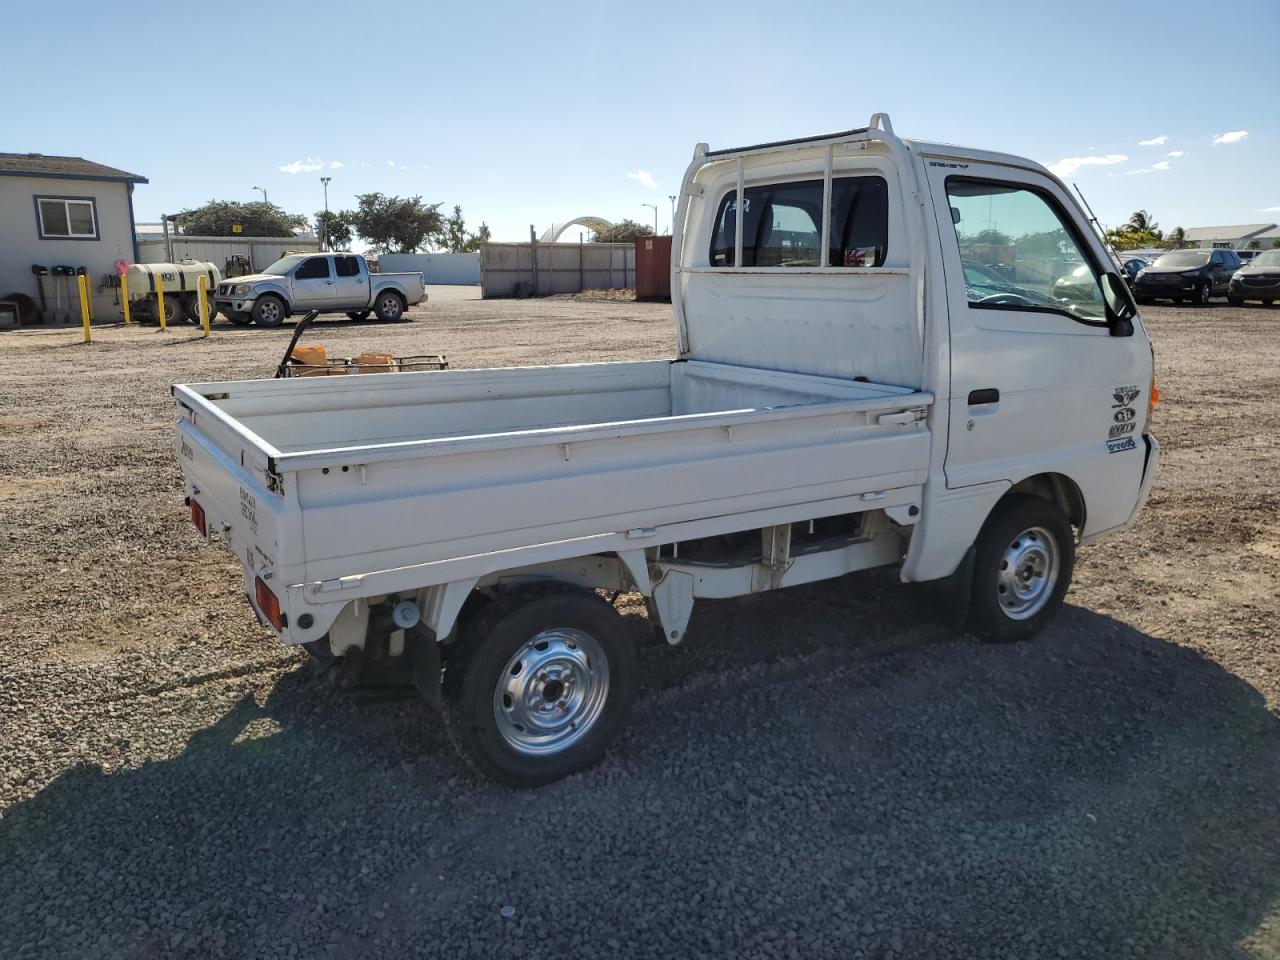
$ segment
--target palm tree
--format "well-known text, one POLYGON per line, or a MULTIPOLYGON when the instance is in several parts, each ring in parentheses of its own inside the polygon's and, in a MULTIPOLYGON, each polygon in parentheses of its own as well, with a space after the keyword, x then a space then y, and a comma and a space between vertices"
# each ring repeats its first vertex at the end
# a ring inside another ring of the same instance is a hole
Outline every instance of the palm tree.
POLYGON ((1186 234, 1185 229, 1179 226, 1170 231, 1166 239, 1167 244, 1170 249, 1179 249, 1186 243, 1186 234))
POLYGON ((1131 216, 1125 227, 1135 232, 1142 232, 1149 231, 1159 235, 1159 228, 1157 224, 1146 210, 1137 210, 1131 216))

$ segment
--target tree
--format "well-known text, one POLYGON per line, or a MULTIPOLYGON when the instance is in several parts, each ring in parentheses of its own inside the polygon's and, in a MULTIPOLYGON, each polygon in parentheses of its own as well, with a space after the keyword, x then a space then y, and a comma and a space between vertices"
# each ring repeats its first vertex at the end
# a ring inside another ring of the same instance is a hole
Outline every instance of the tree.
POLYGON ((1149 232, 1158 237, 1163 236, 1158 225, 1146 210, 1136 210, 1122 228, 1135 233, 1149 232))
POLYGON ((1105 235, 1107 240, 1115 250, 1120 251, 1158 247, 1162 245, 1163 239, 1160 235, 1149 230, 1135 230, 1130 225, 1126 225, 1108 230, 1105 235))
POLYGON ((477 252, 481 244, 491 239, 490 230, 483 221, 477 233, 467 233, 460 205, 455 205, 451 216, 444 220, 440 244, 447 252, 477 252))
POLYGON ((986 228, 971 236, 966 235, 963 240, 967 245, 982 244, 997 246, 1009 246, 1012 242, 1011 238, 1006 234, 994 229, 986 228))
POLYGON ((1185 229, 1179 226, 1170 231, 1167 235, 1165 239, 1166 246, 1171 249, 1180 249, 1186 242, 1186 234, 1185 229))
POLYGON ((345 218, 344 213, 329 211, 317 211, 315 215, 316 232, 320 238, 325 249, 334 250, 349 250, 353 236, 351 225, 345 218))
POLYGON ((1271 246, 1272 249, 1280 249, 1280 238, 1272 239, 1271 246))
POLYGON ((592 242, 600 243, 613 242, 618 243, 633 242, 641 238, 653 235, 654 231, 651 227, 637 223, 629 219, 625 219, 605 230, 597 232, 592 238, 592 242))
POLYGON ((1245 249, 1250 250, 1261 250, 1261 242, 1256 239, 1247 242, 1245 249))
POLYGON ((305 228, 308 220, 302 215, 288 213, 276 205, 263 201, 244 203, 211 200, 202 207, 185 210, 177 215, 176 223, 185 234, 199 236, 290 237, 295 228, 305 228), (240 231, 233 231, 233 225, 240 225, 240 231))
POLYGON ((358 208, 353 211, 344 211, 341 216, 376 253, 412 253, 432 241, 439 241, 443 236, 444 220, 439 211, 440 204, 424 204, 420 196, 405 198, 374 193, 357 196, 358 208))

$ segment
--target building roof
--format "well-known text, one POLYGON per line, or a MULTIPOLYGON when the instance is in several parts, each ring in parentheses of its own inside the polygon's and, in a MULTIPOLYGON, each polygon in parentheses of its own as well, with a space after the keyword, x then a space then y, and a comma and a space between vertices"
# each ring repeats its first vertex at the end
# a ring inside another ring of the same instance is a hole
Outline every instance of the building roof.
POLYGON ((1271 228, 1250 238, 1259 240, 1268 239, 1280 239, 1280 226, 1274 225, 1271 228))
POLYGON ((1186 241, 1224 239, 1248 239, 1277 225, 1270 223, 1260 223, 1258 224, 1233 225, 1187 228, 1185 232, 1186 241))
POLYGON ((77 157, 46 155, 35 153, 0 153, 0 176, 29 176, 58 179, 113 181, 129 183, 149 183, 146 178, 132 173, 77 157))

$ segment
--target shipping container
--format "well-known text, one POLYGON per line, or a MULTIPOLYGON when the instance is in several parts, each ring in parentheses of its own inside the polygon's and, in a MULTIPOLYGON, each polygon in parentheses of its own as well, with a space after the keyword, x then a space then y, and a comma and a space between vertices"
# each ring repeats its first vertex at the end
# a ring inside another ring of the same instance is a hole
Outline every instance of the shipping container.
POLYGON ((671 236, 651 236, 638 239, 635 246, 636 280, 636 300, 671 301, 670 275, 671 236))

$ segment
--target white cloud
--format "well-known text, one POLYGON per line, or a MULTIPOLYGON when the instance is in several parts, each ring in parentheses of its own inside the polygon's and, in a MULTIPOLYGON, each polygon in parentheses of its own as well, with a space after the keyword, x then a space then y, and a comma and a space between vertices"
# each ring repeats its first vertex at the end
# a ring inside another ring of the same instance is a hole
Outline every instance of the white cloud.
POLYGON ((394 168, 396 166, 395 161, 391 160, 387 160, 386 162, 387 166, 394 168))
POLYGON ((1137 145, 1144 146, 1158 146, 1163 145, 1168 141, 1168 136, 1164 134, 1148 139, 1139 141, 1137 145))
POLYGON ((1135 170, 1126 171, 1126 175, 1132 175, 1147 174, 1151 172, 1151 168, 1140 168, 1135 170))
POLYGON ((308 158, 305 160, 296 160, 284 165, 277 167, 281 172, 293 175, 302 172, 310 173, 319 171, 324 169, 325 165, 325 161, 308 158))
POLYGON ((406 165, 400 165, 398 169, 402 171, 406 171, 409 167, 406 165))
POLYGON ((1170 169, 1170 161, 1164 160, 1153 164, 1151 169, 1155 171, 1166 171, 1170 169))
POLYGON ((1173 150, 1166 154, 1166 156, 1175 158, 1184 156, 1184 151, 1180 150, 1173 150))
POLYGON ((1067 177, 1073 174, 1082 167, 1097 165, 1112 165, 1126 162, 1129 157, 1119 154, 1109 154, 1078 157, 1070 157, 1064 158, 1049 166, 1049 170, 1059 177, 1067 177))
POLYGON ((1280 212, 1280 205, 1265 208, 1261 208, 1261 212, 1269 212, 1271 213, 1280 212))
POLYGON ((344 163, 340 161, 332 161, 329 165, 329 169, 341 169, 345 167, 344 163))
POLYGON ((628 172, 626 176, 637 181, 648 189, 658 189, 658 183, 651 173, 642 169, 637 169, 636 171, 628 172))
POLYGON ((1242 130, 1237 131, 1231 131, 1214 136, 1213 140, 1213 144, 1232 144, 1246 139, 1248 135, 1248 131, 1242 130))

